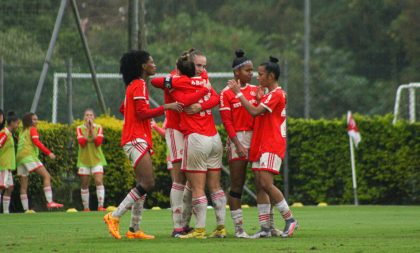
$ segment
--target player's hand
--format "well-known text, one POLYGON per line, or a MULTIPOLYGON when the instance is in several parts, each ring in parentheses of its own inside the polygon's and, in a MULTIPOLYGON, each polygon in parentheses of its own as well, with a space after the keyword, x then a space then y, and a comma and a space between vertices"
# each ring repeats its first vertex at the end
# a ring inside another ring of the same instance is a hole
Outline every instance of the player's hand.
POLYGON ((229 80, 227 83, 228 87, 236 94, 240 92, 240 81, 237 82, 236 80, 232 79, 233 80, 229 80))
POLYGON ((261 100, 264 95, 265 91, 265 88, 261 86, 259 86, 257 90, 257 93, 256 98, 258 101, 261 100))
POLYGON ((154 119, 151 119, 151 127, 153 128, 157 125, 154 119))
POLYGON ((55 154, 53 153, 51 153, 48 155, 50 159, 55 160, 56 158, 55 154))
POLYGON ((173 103, 164 104, 163 106, 165 110, 173 110, 179 112, 183 111, 183 104, 177 102, 173 102, 173 103))
POLYGON ((248 152, 243 145, 239 144, 237 145, 236 146, 236 153, 237 153, 239 157, 246 157, 246 156, 248 152))
POLYGON ((198 103, 194 103, 196 104, 193 104, 189 106, 184 108, 185 113, 189 114, 190 115, 196 114, 197 113, 201 111, 202 110, 202 106, 198 103))

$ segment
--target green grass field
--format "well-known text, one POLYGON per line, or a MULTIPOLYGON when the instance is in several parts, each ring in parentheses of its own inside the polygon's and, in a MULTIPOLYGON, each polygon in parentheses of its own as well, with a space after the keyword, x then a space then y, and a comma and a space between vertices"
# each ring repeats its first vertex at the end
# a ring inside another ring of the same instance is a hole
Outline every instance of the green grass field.
MULTIPOLYGON (((261 253, 278 252, 420 252, 420 207, 402 206, 363 206, 359 207, 345 206, 331 206, 327 207, 312 207, 294 208, 293 211, 300 224, 300 228, 293 237, 288 239, 274 238, 251 240, 233 238, 231 234, 225 239, 184 240, 170 237, 171 225, 170 210, 146 210, 143 215, 142 227, 146 232, 156 235, 157 239, 148 241, 135 241, 126 239, 116 240, 110 237, 102 220, 104 213, 95 212, 87 213, 69 213, 59 212, 28 214, 22 214, 0 215, 0 229, 1 233, 0 252, 163 252, 167 253, 182 252, 242 252, 257 252, 261 253)), ((250 234, 258 230, 257 208, 244 209, 245 228, 250 234)), ((208 232, 214 228, 214 212, 209 209, 207 223, 208 232)), ((129 213, 121 220, 121 233, 125 234, 128 227, 129 213)), ((233 231, 232 223, 229 212, 226 221, 229 233, 233 231)), ((282 229, 283 223, 278 215, 276 225, 282 229)))

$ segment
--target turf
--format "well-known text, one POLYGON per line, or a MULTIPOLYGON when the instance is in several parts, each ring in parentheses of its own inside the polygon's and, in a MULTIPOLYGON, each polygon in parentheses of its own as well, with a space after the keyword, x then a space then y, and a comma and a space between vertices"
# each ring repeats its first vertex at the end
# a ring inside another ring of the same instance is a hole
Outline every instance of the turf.
MULTIPOLYGON (((293 238, 284 239, 278 238, 260 239, 256 240, 236 239, 231 236, 224 239, 207 239, 201 240, 195 239, 183 240, 170 237, 171 227, 170 210, 148 210, 144 212, 142 226, 146 232, 156 235, 157 239, 148 241, 135 241, 126 239, 116 240, 110 237, 102 220, 104 213, 95 212, 87 213, 73 213, 55 212, 45 213, 0 215, 0 229, 1 233, 0 252, 155 252, 163 252, 167 253, 182 252, 242 252, 257 252, 261 253, 278 252, 420 252, 420 207, 396 206, 330 206, 326 207, 306 207, 293 209, 294 215, 299 220, 300 227, 293 238)), ((257 212, 255 208, 244 209, 245 227, 250 234, 258 230, 257 212)), ((208 230, 214 228, 214 212, 209 209, 207 223, 208 230)), ((121 234, 125 233, 129 220, 129 212, 121 219, 121 234)), ((232 223, 228 212, 227 221, 228 232, 232 233, 232 223)), ((282 229, 283 223, 277 214, 277 226, 282 229)))

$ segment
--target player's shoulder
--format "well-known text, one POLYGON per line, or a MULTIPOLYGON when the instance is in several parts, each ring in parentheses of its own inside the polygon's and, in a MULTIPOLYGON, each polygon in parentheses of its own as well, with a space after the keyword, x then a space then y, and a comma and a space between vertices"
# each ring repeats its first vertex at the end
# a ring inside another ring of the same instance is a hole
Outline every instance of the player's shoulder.
POLYGON ((232 93, 233 94, 232 90, 228 87, 230 86, 227 86, 222 89, 221 94, 226 95, 228 95, 232 93))

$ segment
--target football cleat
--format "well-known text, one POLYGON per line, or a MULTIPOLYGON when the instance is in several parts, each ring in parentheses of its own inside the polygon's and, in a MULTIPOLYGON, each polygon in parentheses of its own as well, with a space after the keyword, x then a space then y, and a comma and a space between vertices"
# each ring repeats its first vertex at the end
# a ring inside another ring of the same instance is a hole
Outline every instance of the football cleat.
POLYGON ((248 239, 251 237, 242 229, 240 230, 235 232, 235 237, 238 238, 243 238, 248 239))
POLYGON ((224 225, 220 225, 208 236, 211 238, 225 238, 227 234, 227 233, 226 229, 224 225))
POLYGON ((249 237, 253 239, 263 238, 267 238, 271 237, 271 232, 269 229, 268 231, 264 230, 261 230, 259 231, 253 235, 249 237))
POLYGON ((117 218, 112 217, 112 212, 111 212, 107 214, 103 217, 104 221, 107 225, 109 231, 112 236, 117 239, 121 239, 121 236, 119 232, 119 219, 117 218))
POLYGON ((191 232, 185 235, 181 235, 177 238, 186 239, 194 238, 201 239, 206 239, 206 232, 204 228, 200 228, 202 229, 195 229, 191 232))
POLYGON ((129 239, 139 239, 146 240, 155 239, 155 236, 146 234, 143 231, 139 230, 135 232, 128 231, 126 234, 126 237, 129 239))
POLYGON ((61 204, 54 202, 49 202, 47 205, 47 207, 48 209, 61 208, 63 207, 63 204, 61 204))
POLYGON ((296 229, 298 228, 298 225, 297 220, 296 220, 292 218, 288 220, 286 220, 286 222, 285 227, 281 236, 284 238, 291 237, 296 229))
POLYGON ((107 209, 102 206, 98 206, 97 212, 98 211, 107 211, 105 210, 107 209))

